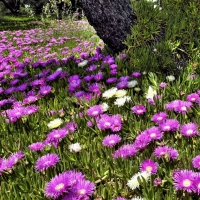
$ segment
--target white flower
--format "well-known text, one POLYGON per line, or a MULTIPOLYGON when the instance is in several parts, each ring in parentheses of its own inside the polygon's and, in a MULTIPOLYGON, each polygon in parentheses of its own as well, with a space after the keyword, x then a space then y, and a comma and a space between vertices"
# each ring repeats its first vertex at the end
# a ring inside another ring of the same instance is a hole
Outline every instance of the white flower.
POLYGON ((59 127, 63 122, 63 120, 59 118, 55 119, 49 122, 47 125, 49 129, 53 129, 59 127))
POLYGON ((138 83, 136 80, 131 80, 133 81, 128 82, 128 88, 132 88, 136 86, 138 83))
POLYGON ((130 200, 144 200, 144 198, 140 197, 135 197, 130 200))
POLYGON ((80 144, 79 143, 75 143, 70 145, 69 146, 70 153, 71 152, 75 151, 73 152, 79 152, 82 148, 80 144))
POLYGON ((56 72, 57 71, 62 71, 62 68, 57 68, 56 72))
POLYGON ((155 91, 151 86, 149 86, 148 90, 149 91, 145 94, 147 99, 153 99, 154 96, 157 95, 156 89, 155 91))
POLYGON ((142 177, 146 180, 144 181, 148 181, 150 177, 151 173, 146 171, 142 171, 144 172, 139 172, 136 174, 128 181, 127 186, 133 190, 137 188, 139 188, 140 184, 138 180, 139 177, 141 182, 143 181, 142 177))
POLYGON ((118 98, 115 100, 114 105, 117 105, 119 107, 123 106, 125 103, 126 102, 127 102, 131 101, 131 97, 129 96, 123 96, 125 97, 118 98))
POLYGON ((103 111, 104 112, 106 112, 107 111, 109 107, 107 103, 105 103, 105 102, 101 104, 103 111))
POLYGON ((176 78, 172 75, 168 76, 165 78, 169 81, 174 81, 175 79, 176 78))
POLYGON ((102 97, 103 97, 107 99, 112 98, 114 96, 118 89, 115 87, 111 88, 110 89, 105 91, 102 95, 102 97))
POLYGON ((135 87, 134 90, 134 91, 139 92, 141 89, 139 87, 135 87))
POLYGON ((117 90, 115 94, 115 98, 116 96, 117 98, 125 96, 127 93, 127 91, 122 89, 121 90, 117 90))
POLYGON ((87 65, 88 61, 86 60, 83 61, 78 64, 78 67, 83 67, 87 65))

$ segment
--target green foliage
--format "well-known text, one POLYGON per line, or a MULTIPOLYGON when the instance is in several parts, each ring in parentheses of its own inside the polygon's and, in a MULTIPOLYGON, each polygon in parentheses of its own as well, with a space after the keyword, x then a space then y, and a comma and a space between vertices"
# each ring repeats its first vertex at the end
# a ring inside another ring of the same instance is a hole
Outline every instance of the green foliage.
POLYGON ((197 0, 193 1, 177 0, 175 1, 163 0, 160 8, 158 4, 142 0, 144 1, 132 1, 132 4, 138 19, 136 24, 132 28, 132 33, 127 36, 125 43, 129 49, 126 52, 128 55, 130 63, 129 64, 132 69, 146 71, 153 71, 157 73, 163 73, 167 74, 171 73, 178 74, 180 69, 184 68, 188 62, 197 62, 199 52, 200 44, 199 40, 200 36, 200 14, 199 16, 200 8, 200 2, 197 0))

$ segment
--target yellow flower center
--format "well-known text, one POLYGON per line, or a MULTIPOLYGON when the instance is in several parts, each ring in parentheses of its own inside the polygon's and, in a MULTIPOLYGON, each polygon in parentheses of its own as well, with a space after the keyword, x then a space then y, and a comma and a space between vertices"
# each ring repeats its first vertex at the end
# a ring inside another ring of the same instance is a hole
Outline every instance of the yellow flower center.
POLYGON ((165 155, 167 153, 165 152, 161 152, 160 155, 165 155))
POLYGON ((191 185, 191 181, 189 179, 185 179, 183 182, 183 186, 185 187, 189 187, 191 185))
POLYGON ((93 115, 97 115, 98 113, 98 111, 94 111, 93 114, 93 115))
POLYGON ((136 111, 139 113, 142 113, 144 111, 141 109, 136 111))
POLYGON ((157 120, 159 120, 159 121, 163 119, 163 117, 158 117, 157 120))
POLYGON ((59 138, 60 136, 60 134, 56 134, 55 133, 54 138, 59 138))
POLYGON ((155 133, 151 133, 150 136, 151 137, 155 137, 157 135, 155 133))
POLYGON ((193 97, 193 98, 190 99, 193 101, 195 101, 197 99, 193 97))
POLYGON ((191 129, 190 129, 185 132, 189 135, 193 134, 193 130, 191 129))
POLYGON ((58 184, 55 188, 55 190, 58 190, 56 191, 63 189, 65 185, 62 183, 58 184))
POLYGON ((84 189, 82 189, 78 191, 78 194, 82 195, 80 194, 84 195, 86 192, 86 190, 84 189))
POLYGON ((184 105, 183 107, 181 107, 182 112, 183 111, 187 111, 187 109, 184 105))
POLYGON ((164 126, 164 130, 170 130, 170 126, 166 125, 168 126, 164 126))
POLYGON ((146 171, 151 172, 152 171, 152 167, 151 166, 147 166, 146 169, 146 171))

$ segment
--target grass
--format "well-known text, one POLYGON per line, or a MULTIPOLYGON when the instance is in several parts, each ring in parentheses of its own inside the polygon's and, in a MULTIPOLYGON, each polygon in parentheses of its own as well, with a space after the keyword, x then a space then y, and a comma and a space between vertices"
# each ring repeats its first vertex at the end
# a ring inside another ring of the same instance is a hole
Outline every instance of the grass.
MULTIPOLYGON (((49 21, 49 26, 28 30, 9 31, 5 33, 1 33, 0 40, 4 40, 0 49, 0 93, 1 123, 0 146, 0 156, 3 160, 0 165, 2 173, 0 190, 2 199, 22 199, 27 200, 36 199, 46 200, 56 194, 60 199, 67 194, 61 191, 63 182, 53 183, 52 190, 48 190, 47 185, 57 175, 67 171, 71 170, 82 173, 86 177, 81 179, 79 174, 67 178, 78 184, 69 189, 69 193, 73 192, 80 196, 85 191, 90 199, 99 199, 112 200, 121 197, 125 199, 138 199, 155 200, 159 199, 174 200, 194 200, 199 198, 197 183, 199 184, 199 163, 193 164, 193 160, 199 155, 200 97, 198 64, 194 65, 194 61, 198 61, 195 50, 192 58, 188 60, 185 67, 177 77, 162 73, 155 70, 168 60, 168 56, 162 56, 155 62, 154 54, 149 49, 155 48, 143 41, 137 52, 135 47, 131 46, 122 60, 122 54, 114 56, 101 54, 99 50, 95 51, 96 47, 103 44, 93 29, 87 22, 59 21, 49 21), (168 118, 177 121, 177 126, 170 130, 163 128, 163 123, 159 124, 151 119, 159 112, 165 112, 168 118), (143 170, 151 170, 150 166, 142 167, 148 159, 158 166, 154 173, 136 179, 143 170), (48 154, 56 154, 59 158, 59 162, 53 163, 47 160, 37 167, 38 159, 48 154), (154 153, 156 149, 165 146, 172 148, 175 153, 163 151, 158 155, 154 153), (192 127, 187 134, 182 130, 184 126, 192 123, 197 127, 190 135, 192 127), (30 145, 40 141, 41 150, 34 152, 30 145), (117 142, 106 138, 114 133, 121 139, 117 142), (149 58, 149 67, 144 65, 149 58), (166 87, 160 87, 161 83, 165 83, 166 87), (142 105, 135 113, 135 108, 142 105), (90 182, 90 187, 83 191, 90 182), (111 77, 116 79, 109 83, 111 77), (158 178, 162 181, 154 183, 158 178), (99 112, 98 117, 93 117, 99 112), (154 138, 156 134, 161 136, 154 138), (45 170, 39 170, 42 166, 45 170), (80 185, 80 179, 84 185, 80 185), (147 100, 147 96, 152 98, 147 100), (143 52, 144 56, 139 55, 143 52)), ((134 29, 142 31, 139 23, 134 29)), ((144 7, 137 5, 137 13, 144 7)), ((127 38, 127 45, 134 41, 127 38)), ((166 46, 156 47, 159 51, 166 46)), ((138 34, 134 35, 137 39, 141 39, 138 34)), ((154 15, 152 7, 145 6, 151 10, 154 15)))

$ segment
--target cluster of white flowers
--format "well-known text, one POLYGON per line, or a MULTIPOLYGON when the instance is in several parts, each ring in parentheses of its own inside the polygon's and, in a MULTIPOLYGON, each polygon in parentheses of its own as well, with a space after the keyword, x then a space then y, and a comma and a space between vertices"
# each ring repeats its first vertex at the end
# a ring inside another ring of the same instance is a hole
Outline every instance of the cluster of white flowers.
POLYGON ((111 88, 105 91, 102 95, 102 97, 108 99, 113 97, 117 91, 118 89, 116 87, 112 87, 114 88, 111 88))
POLYGON ((128 82, 128 88, 132 88, 136 86, 138 83, 136 80, 131 80, 133 81, 128 82))
POLYGON ((69 146, 70 153, 71 152, 75 151, 73 152, 79 152, 82 148, 80 144, 81 143, 75 143, 70 145, 69 146))
POLYGON ((170 81, 170 82, 175 80, 175 77, 172 75, 170 75, 165 78, 169 81, 170 81))
POLYGON ((55 119, 49 122, 47 125, 49 129, 53 129, 59 127, 63 122, 64 121, 60 118, 56 118, 58 119, 55 119))
POLYGON ((123 89, 119 90, 117 90, 114 96, 118 98, 125 96, 127 93, 127 91, 123 89))
POLYGON ((109 109, 109 105, 106 103, 104 102, 101 104, 103 112, 105 112, 109 109))
POLYGON ((140 184, 138 180, 138 177, 142 183, 144 178, 145 181, 148 181, 150 177, 151 173, 146 171, 142 171, 144 172, 139 172, 136 174, 128 181, 127 186, 133 190, 137 188, 139 188, 140 184))
POLYGON ((145 94, 147 99, 153 99, 154 96, 158 94, 157 93, 155 89, 153 89, 150 85, 146 94, 145 94))
POLYGON ((131 97, 129 96, 122 96, 124 97, 117 98, 114 103, 114 105, 117 105, 119 107, 123 106, 126 102, 130 102, 131 101, 131 97))

